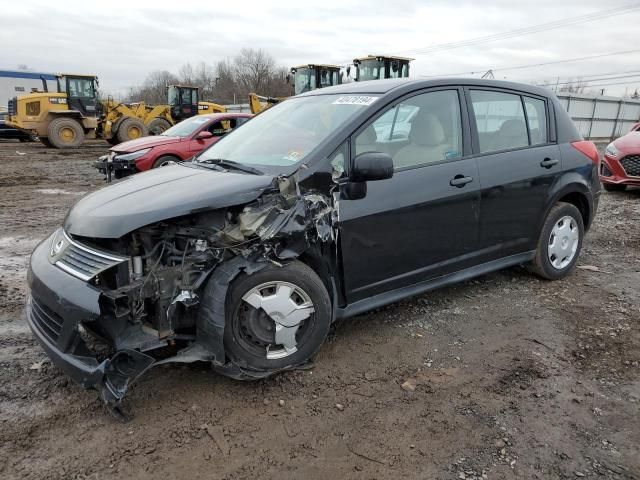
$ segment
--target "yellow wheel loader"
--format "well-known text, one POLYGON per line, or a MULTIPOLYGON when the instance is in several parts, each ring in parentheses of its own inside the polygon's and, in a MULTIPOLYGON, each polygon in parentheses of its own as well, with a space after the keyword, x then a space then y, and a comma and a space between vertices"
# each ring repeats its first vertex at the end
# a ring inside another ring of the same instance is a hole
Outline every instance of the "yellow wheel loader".
POLYGON ((110 143, 115 144, 148 135, 159 135, 178 122, 195 115, 213 113, 222 113, 226 111, 224 107, 214 102, 198 101, 199 87, 179 85, 169 85, 167 89, 168 103, 163 105, 148 106, 143 102, 128 104, 119 103, 109 99, 102 103, 103 111, 98 129, 98 135, 104 138, 110 143))
POLYGON ((409 65, 413 58, 378 55, 371 55, 354 59, 353 63, 356 69, 355 81, 364 81, 384 79, 405 78, 409 77, 409 65))
POLYGON ((46 81, 43 80, 43 90, 13 98, 9 102, 9 115, 6 121, 7 125, 37 136, 45 145, 60 148, 77 148, 83 141, 87 134, 93 134, 97 128, 100 108, 97 101, 97 76, 91 75, 57 74, 57 92, 48 92, 46 81))
MULTIPOLYGON (((315 64, 308 64, 291 68, 294 86, 294 95, 317 89, 341 84, 340 67, 335 65, 315 64)), ((251 112, 257 114, 275 104, 284 100, 289 97, 267 97, 258 95, 255 93, 249 93, 249 103, 251 112)))
POLYGON ((146 110, 144 103, 130 104, 126 104, 114 101, 110 96, 107 100, 100 102, 100 116, 96 131, 96 136, 104 139, 109 143, 113 145, 145 136, 149 134, 149 130, 144 121, 146 110))
POLYGON ((291 73, 294 81, 294 95, 317 89, 341 84, 340 66, 335 65, 313 64, 296 66, 291 69, 291 73))
POLYGON ((143 121, 148 128, 150 135, 159 135, 176 123, 190 117, 197 115, 215 113, 223 113, 227 111, 224 106, 215 103, 199 100, 199 91, 198 87, 179 85, 169 85, 167 89, 168 104, 155 106, 147 106, 143 108, 144 114, 139 108, 136 110, 137 114, 143 121))

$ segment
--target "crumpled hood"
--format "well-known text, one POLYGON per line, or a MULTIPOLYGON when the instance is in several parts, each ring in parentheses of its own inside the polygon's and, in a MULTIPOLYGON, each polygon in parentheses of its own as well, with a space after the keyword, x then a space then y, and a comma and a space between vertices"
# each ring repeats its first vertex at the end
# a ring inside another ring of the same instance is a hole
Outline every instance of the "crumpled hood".
POLYGON ((175 136, 163 136, 160 135, 156 136, 147 136, 132 140, 127 141, 119 144, 109 150, 119 153, 128 153, 143 149, 181 142, 183 138, 175 136))
POLYGON ((214 209, 243 204, 255 200, 272 184, 273 176, 218 171, 192 166, 188 164, 176 164, 137 174, 120 182, 106 186, 82 198, 70 209, 63 226, 67 232, 73 235, 98 238, 118 238, 136 229, 159 221, 205 210, 214 209))

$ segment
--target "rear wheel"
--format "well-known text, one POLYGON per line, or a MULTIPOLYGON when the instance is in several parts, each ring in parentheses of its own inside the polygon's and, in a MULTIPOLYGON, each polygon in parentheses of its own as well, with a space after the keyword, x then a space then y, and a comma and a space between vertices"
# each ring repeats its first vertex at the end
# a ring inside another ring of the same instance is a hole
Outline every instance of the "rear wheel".
POLYGON ((548 215, 541 232, 535 257, 530 267, 533 272, 546 279, 555 280, 563 278, 569 274, 576 264, 581 249, 584 232, 584 226, 581 212, 573 205, 568 203, 560 202, 552 208, 548 215))
POLYGON ((159 135, 171 127, 171 123, 165 119, 161 118, 154 118, 148 125, 148 130, 150 135, 159 135))
POLYGON ((119 143, 143 137, 148 135, 148 131, 147 128, 142 121, 136 118, 128 118, 123 120, 119 127, 117 132, 116 137, 119 143))
POLYGON ((617 192, 626 190, 627 186, 628 185, 622 184, 615 184, 603 183, 603 186, 606 191, 613 192, 617 192))
POLYGON ((53 147, 60 148, 76 148, 80 146, 84 139, 84 131, 82 126, 75 119, 62 117, 64 118, 56 118, 49 123, 47 130, 47 136, 48 140, 53 147))
POLYGON ((313 270, 301 262, 293 262, 281 267, 270 265, 251 275, 242 274, 231 284, 227 296, 224 340, 226 353, 232 361, 243 367, 261 371, 272 371, 304 363, 314 355, 323 343, 328 333, 331 321, 331 302, 323 282, 313 270))
POLYGON ((105 140, 111 145, 114 146, 119 144, 120 143, 118 139, 117 140, 117 136, 114 136, 105 140))

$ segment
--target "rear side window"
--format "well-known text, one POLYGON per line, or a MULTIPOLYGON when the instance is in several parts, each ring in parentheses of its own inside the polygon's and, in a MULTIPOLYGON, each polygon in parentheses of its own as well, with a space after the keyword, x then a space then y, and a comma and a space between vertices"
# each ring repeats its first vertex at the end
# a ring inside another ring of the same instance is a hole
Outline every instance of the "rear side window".
POLYGON ((531 145, 538 145, 548 143, 546 106, 543 100, 528 97, 524 97, 524 102, 530 133, 531 145))
POLYGON ((471 97, 478 134, 480 152, 484 153, 526 147, 529 143, 524 111, 520 95, 491 91, 471 90, 471 97))

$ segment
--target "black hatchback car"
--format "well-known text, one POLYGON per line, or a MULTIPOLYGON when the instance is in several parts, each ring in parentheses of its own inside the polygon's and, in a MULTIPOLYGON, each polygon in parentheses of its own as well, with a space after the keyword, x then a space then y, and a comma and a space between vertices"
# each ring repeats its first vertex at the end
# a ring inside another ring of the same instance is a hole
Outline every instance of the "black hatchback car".
POLYGON ((572 272, 586 232, 596 212, 600 190, 597 150, 592 143, 584 141, 555 97, 545 89, 497 81, 447 79, 425 81, 395 80, 354 83, 308 92, 273 106, 188 162, 149 171, 93 192, 74 204, 61 227, 34 250, 29 269, 28 323, 52 361, 85 387, 98 388, 106 404, 116 408, 130 383, 151 366, 169 362, 209 361, 216 370, 238 379, 259 378, 306 363, 321 346, 332 322, 429 290, 517 264, 525 264, 544 279, 559 279, 572 272))

